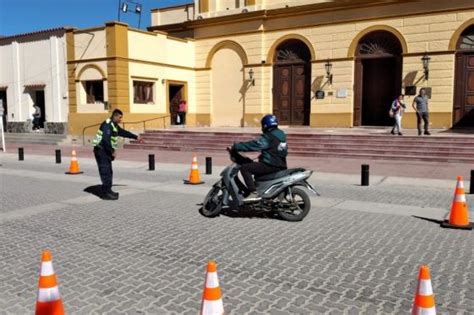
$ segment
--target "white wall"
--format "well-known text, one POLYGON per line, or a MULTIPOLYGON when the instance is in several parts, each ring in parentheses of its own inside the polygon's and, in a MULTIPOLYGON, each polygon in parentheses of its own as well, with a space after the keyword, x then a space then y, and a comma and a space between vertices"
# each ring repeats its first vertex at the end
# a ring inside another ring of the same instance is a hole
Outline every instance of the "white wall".
POLYGON ((7 87, 8 121, 25 121, 32 118, 33 109, 32 105, 34 101, 29 92, 35 93, 33 89, 25 89, 25 85, 44 84, 45 100, 45 120, 49 122, 67 122, 68 110, 67 87, 66 58, 66 44, 64 35, 55 33, 48 37, 33 35, 18 37, 18 39, 0 39, 0 87, 7 87))

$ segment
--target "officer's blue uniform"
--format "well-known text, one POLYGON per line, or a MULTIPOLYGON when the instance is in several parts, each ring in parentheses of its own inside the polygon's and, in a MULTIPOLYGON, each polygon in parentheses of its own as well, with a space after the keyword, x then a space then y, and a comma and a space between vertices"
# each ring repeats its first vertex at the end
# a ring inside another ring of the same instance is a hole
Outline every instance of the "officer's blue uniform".
POLYGON ((138 138, 137 136, 121 128, 109 118, 102 123, 93 141, 94 147, 94 153, 98 167, 100 176, 102 183, 102 190, 104 194, 111 192, 113 177, 113 171, 112 167, 113 155, 117 147, 118 141, 118 137, 122 137, 134 139, 138 138))

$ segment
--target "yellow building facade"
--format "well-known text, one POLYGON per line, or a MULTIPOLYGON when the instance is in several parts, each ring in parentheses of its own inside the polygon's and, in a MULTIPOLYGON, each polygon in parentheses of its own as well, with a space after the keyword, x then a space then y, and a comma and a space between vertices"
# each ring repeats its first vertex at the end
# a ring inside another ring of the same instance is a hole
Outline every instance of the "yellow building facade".
MULTIPOLYGON (((226 3, 200 0, 194 4, 152 11, 152 25, 147 32, 132 29, 124 24, 113 22, 101 28, 85 30, 72 30, 67 33, 70 107, 69 124, 71 134, 80 134, 86 126, 100 122, 114 108, 122 108, 127 122, 147 121, 146 128, 173 124, 179 100, 186 99, 188 104, 187 124, 193 126, 257 126, 263 113, 276 113, 282 125, 320 127, 383 126, 391 124, 388 112, 391 101, 402 92, 409 107, 403 122, 405 127, 415 127, 416 118, 410 103, 421 88, 426 88, 430 97, 430 116, 433 129, 469 125, 474 106, 474 2, 465 0, 437 1, 233 1, 226 3)), ((142 123, 126 125, 131 129, 144 128, 142 123)))

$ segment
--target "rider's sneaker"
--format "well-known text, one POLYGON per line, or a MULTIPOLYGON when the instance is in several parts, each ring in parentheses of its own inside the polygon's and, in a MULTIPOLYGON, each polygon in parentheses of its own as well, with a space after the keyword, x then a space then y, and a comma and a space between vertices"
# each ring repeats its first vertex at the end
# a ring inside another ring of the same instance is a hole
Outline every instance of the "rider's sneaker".
POLYGON ((244 202, 251 202, 258 201, 262 198, 260 197, 259 196, 257 192, 251 192, 248 196, 243 199, 244 202))

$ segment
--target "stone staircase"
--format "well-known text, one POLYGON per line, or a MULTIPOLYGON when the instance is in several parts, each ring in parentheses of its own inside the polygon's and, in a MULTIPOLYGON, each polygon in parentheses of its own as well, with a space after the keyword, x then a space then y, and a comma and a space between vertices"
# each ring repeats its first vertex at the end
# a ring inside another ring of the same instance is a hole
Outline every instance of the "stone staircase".
POLYGON ((32 132, 30 133, 5 133, 5 139, 6 145, 11 144, 33 144, 54 145, 58 145, 67 139, 67 135, 61 134, 52 134, 38 133, 32 132))
MULTIPOLYGON (((415 136, 394 136, 387 134, 338 134, 316 133, 311 132, 305 133, 289 133, 287 140, 289 147, 289 154, 293 156, 310 157, 376 159, 389 160, 422 161, 462 163, 474 163, 474 136, 464 135, 436 135, 419 137, 415 136)), ((142 136, 145 141, 144 145, 133 141, 123 147, 130 149, 207 152, 223 152, 227 146, 231 146, 234 142, 247 141, 257 136, 259 134, 247 132, 191 131, 175 129, 171 130, 162 130, 146 131, 142 136)))

